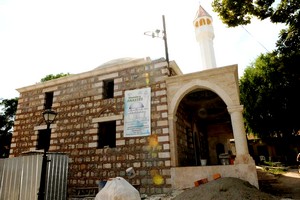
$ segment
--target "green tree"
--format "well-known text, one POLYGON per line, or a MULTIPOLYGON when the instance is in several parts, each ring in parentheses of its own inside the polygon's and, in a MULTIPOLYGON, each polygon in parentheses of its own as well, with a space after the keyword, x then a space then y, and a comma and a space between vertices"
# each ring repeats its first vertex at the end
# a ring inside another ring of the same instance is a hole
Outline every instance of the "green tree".
POLYGON ((51 80, 63 77, 68 76, 71 74, 69 73, 64 74, 66 73, 60 73, 55 75, 51 74, 47 75, 39 81, 44 82, 51 80))
POLYGON ((273 23, 283 23, 287 25, 295 25, 299 20, 300 0, 282 0, 278 2, 274 0, 257 0, 253 1, 245 0, 247 1, 241 0, 213 0, 212 5, 214 11, 218 13, 222 21, 230 27, 234 27, 240 25, 245 25, 251 23, 251 18, 256 17, 261 20, 269 18, 273 23))
POLYGON ((18 98, 15 98, 11 99, 2 99, 0 102, 1 109, 0 114, 0 158, 5 158, 9 156, 10 145, 12 136, 12 131, 14 123, 14 120, 17 108, 18 100, 18 98))
POLYGON ((297 66, 300 61, 300 54, 294 54, 287 57, 285 56, 280 56, 274 52, 260 55, 252 65, 246 68, 243 76, 240 80, 240 89, 241 101, 245 108, 244 116, 245 118, 247 131, 259 134, 262 137, 290 137, 294 135, 297 135, 300 128, 299 120, 300 106, 297 93, 300 87, 300 68, 297 66))
POLYGON ((279 39, 276 44, 278 53, 285 54, 292 54, 300 49, 300 0, 282 0, 278 2, 274 0, 258 0, 252 1, 246 0, 213 0, 212 4, 214 11, 218 13, 223 23, 227 24, 230 27, 234 27, 240 25, 245 25, 251 23, 251 18, 256 17, 261 20, 269 18, 273 23, 282 23, 288 27, 280 32, 279 39))
POLYGON ((241 100, 245 108, 245 112, 246 128, 263 136, 288 136, 296 133, 299 129, 299 123, 297 124, 297 116, 300 110, 297 100, 297 92, 300 87, 300 68, 297 66, 300 61, 300 0, 283 0, 279 1, 271 0, 240 1, 234 0, 213 0, 212 4, 214 11, 218 13, 222 21, 230 27, 234 27, 251 23, 251 19, 255 17, 261 20, 268 19, 274 23, 283 23, 288 27, 280 32, 275 51, 264 55, 260 55, 245 71, 243 76, 240 81, 241 100))

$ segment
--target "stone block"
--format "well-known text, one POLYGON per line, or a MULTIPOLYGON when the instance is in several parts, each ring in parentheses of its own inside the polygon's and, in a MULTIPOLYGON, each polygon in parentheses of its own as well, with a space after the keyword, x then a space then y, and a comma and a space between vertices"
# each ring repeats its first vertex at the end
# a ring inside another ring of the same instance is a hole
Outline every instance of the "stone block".
POLYGON ((125 140, 116 140, 116 146, 120 146, 125 145, 125 140))
POLYGON ((155 93, 157 97, 160 96, 166 95, 166 90, 159 90, 161 91, 156 91, 155 93))
POLYGON ((170 148, 170 144, 163 144, 163 150, 169 150, 170 148))
POLYGON ((157 111, 167 110, 167 105, 160 105, 158 106, 157 107, 157 111))
POLYGON ((170 153, 168 152, 160 152, 159 154, 159 158, 170 158, 170 153))
POLYGON ((111 168, 111 164, 109 163, 105 163, 107 164, 103 164, 103 168, 108 169, 110 169, 111 168))
POLYGON ((94 143, 89 143, 88 146, 90 148, 97 147, 97 142, 92 142, 94 143))
POLYGON ((157 122, 157 126, 167 126, 168 125, 168 121, 166 120, 162 120, 157 122))
POLYGON ((161 112, 161 117, 163 118, 167 118, 168 117, 168 113, 167 112, 163 112, 162 114, 161 112))

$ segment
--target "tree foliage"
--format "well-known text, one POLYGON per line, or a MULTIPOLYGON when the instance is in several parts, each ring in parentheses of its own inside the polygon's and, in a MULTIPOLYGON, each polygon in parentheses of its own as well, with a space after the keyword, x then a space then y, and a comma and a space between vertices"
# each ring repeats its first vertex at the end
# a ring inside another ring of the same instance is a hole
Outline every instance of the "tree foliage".
POLYGON ((276 23, 283 23, 287 25, 292 25, 298 22, 299 20, 300 0, 282 0, 278 3, 273 0, 254 0, 256 1, 250 0, 213 0, 212 4, 214 11, 218 13, 222 21, 230 27, 234 27, 240 25, 245 25, 251 23, 251 18, 256 17, 261 20, 268 18, 270 18, 271 22, 276 23))
POLYGON ((63 77, 68 76, 71 74, 69 73, 60 73, 55 75, 51 74, 47 75, 39 81, 44 82, 51 80, 63 77))
POLYGON ((278 2, 274 0, 213 0, 212 4, 214 11, 218 13, 222 21, 230 27, 234 27, 240 25, 245 25, 251 23, 251 18, 256 17, 261 20, 269 18, 273 23, 281 23, 285 24, 287 28, 280 32, 279 39, 276 44, 277 46, 277 52, 283 54, 297 52, 300 48, 300 0, 282 0, 278 2))
POLYGON ((0 115, 0 158, 3 158, 8 157, 9 154, 10 144, 12 136, 12 129, 14 124, 14 120, 17 108, 18 100, 18 98, 14 98, 12 99, 4 99, 0 101, 1 110, 0 115))
POLYGON ((230 27, 234 27, 251 23, 251 19, 255 17, 261 20, 269 19, 272 23, 282 23, 286 25, 286 29, 282 30, 277 41, 275 51, 264 55, 260 55, 244 72, 244 74, 240 81, 240 86, 241 100, 245 110, 244 114, 248 131, 257 133, 261 136, 288 136, 296 133, 300 128, 297 115, 300 113, 300 105, 297 99, 297 92, 300 87, 300 69, 299 65, 300 61, 300 0, 283 0, 279 1, 271 0, 213 0, 212 4, 214 11, 218 13, 222 21, 230 27))
POLYGON ((258 134, 262 137, 288 137, 292 135, 296 135, 300 129, 299 119, 300 107, 299 101, 297 97, 300 86, 300 69, 297 65, 300 61, 300 54, 294 54, 287 57, 279 56, 275 53, 261 54, 252 65, 246 68, 243 76, 240 80, 240 89, 241 101, 245 109, 244 115, 246 123, 246 128, 250 131, 258 134))

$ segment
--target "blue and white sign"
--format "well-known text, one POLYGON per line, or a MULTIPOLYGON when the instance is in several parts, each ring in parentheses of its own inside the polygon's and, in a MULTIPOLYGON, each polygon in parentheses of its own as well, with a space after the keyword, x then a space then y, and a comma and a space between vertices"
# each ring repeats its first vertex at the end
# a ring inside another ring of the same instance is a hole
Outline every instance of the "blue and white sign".
POLYGON ((147 136, 151 134, 151 88, 143 88, 141 89, 140 89, 125 91, 124 114, 124 137, 128 137, 147 136))

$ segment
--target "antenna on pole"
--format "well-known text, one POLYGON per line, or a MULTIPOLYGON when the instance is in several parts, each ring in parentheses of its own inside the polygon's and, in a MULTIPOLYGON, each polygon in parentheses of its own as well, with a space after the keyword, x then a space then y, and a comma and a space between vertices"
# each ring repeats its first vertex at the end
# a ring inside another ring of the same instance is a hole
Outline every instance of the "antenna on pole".
POLYGON ((144 32, 144 35, 147 35, 152 37, 153 38, 162 38, 164 40, 165 54, 166 59, 167 63, 168 75, 169 76, 171 75, 171 71, 169 67, 169 56, 168 52, 167 35, 166 28, 165 17, 166 16, 162 15, 163 26, 163 30, 156 29, 155 31, 150 31, 144 32))

